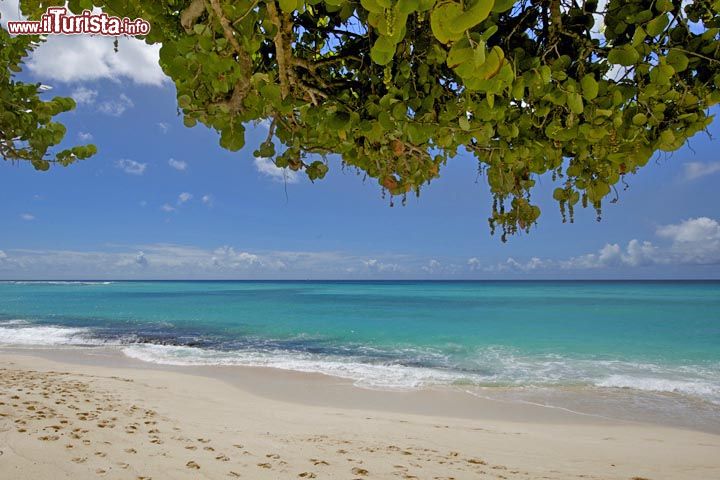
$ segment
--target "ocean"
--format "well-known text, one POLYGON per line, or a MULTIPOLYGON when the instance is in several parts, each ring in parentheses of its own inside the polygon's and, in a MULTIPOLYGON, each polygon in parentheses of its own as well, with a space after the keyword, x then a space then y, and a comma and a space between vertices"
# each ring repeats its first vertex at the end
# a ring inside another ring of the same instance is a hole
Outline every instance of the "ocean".
POLYGON ((165 365, 241 365, 320 373, 352 380, 358 387, 388 389, 453 388, 492 398, 536 403, 604 415, 607 404, 631 417, 648 410, 659 411, 668 418, 687 417, 690 423, 720 422, 720 282, 570 281, 455 282, 252 281, 52 282, 0 281, 0 346, 42 348, 114 348, 134 359, 165 365), (589 405, 578 392, 591 392, 603 401, 589 405))

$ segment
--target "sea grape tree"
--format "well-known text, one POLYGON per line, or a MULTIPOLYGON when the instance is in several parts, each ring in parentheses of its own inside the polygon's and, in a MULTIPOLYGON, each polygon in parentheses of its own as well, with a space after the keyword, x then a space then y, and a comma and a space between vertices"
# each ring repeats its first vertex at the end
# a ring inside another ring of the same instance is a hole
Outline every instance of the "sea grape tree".
MULTIPOLYGON (((196 0, 75 0, 68 3, 75 13, 96 6, 113 15, 145 18, 153 27, 145 41, 162 44, 159 63, 176 85, 178 106, 188 127, 200 122, 219 131, 221 147, 234 151, 244 147, 247 122, 266 122, 269 132, 254 154, 272 158, 277 166, 305 171, 311 180, 322 178, 329 169, 323 157, 333 154, 375 180, 392 195, 419 193, 422 186, 439 175, 443 165, 463 148, 476 156, 494 197, 490 225, 503 229, 503 237, 531 226, 541 214, 530 198, 539 175, 550 175, 557 185, 553 195, 571 221, 577 203, 599 210, 623 177, 642 168, 657 151, 674 151, 711 123, 710 107, 720 101, 720 1, 640 0, 196 0)), ((53 2, 22 0, 23 13, 38 17, 53 2)))
POLYGON ((25 83, 14 79, 15 73, 20 72, 22 61, 37 44, 37 39, 25 36, 11 37, 6 30, 0 28, 0 157, 12 161, 29 161, 37 170, 47 170, 52 162, 67 166, 76 160, 86 158, 97 152, 94 145, 78 146, 55 152, 53 156, 48 156, 48 150, 61 142, 67 130, 61 123, 52 121, 55 115, 76 108, 73 98, 57 97, 45 102, 39 95, 44 89, 42 85, 25 83))

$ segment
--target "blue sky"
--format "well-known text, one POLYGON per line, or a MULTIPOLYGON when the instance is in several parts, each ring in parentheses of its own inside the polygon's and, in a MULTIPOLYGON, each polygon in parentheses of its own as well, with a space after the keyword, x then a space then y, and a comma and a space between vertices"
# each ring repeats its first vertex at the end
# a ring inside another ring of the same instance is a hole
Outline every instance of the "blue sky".
MULTIPOLYGON (((0 278, 491 278, 720 278, 719 143, 701 134, 687 147, 670 155, 660 155, 637 175, 628 178, 629 190, 621 192, 619 204, 606 204, 602 222, 596 222, 593 210, 577 210, 575 224, 562 224, 557 205, 551 200, 552 178, 542 177, 534 197, 544 211, 538 226, 504 244, 488 228, 491 200, 484 178, 477 175, 477 160, 465 153, 452 160, 419 199, 409 197, 407 205, 391 207, 376 182, 341 168, 338 158, 330 158, 330 174, 313 185, 304 176, 282 171, 251 154, 267 133, 262 124, 248 129, 246 148, 233 154, 218 147, 218 134, 202 126, 186 129, 177 113, 174 88, 155 64, 157 49, 124 38, 116 55, 107 39, 84 37, 53 38, 32 57, 22 77, 54 87, 47 95, 71 95, 79 101, 77 110, 60 117, 68 129, 67 143, 94 142, 100 154, 68 168, 53 168, 48 172, 35 172, 29 165, 0 162, 0 278)), ((0 11, 5 19, 15 11, 4 1, 0 11)), ((720 123, 709 128, 714 138, 720 137, 720 123)))

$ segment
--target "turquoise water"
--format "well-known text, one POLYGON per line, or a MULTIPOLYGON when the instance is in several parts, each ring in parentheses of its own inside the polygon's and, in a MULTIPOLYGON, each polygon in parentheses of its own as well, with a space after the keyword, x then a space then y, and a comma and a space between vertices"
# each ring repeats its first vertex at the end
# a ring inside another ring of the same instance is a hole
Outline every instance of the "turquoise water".
POLYGON ((632 390, 682 396, 720 406, 720 282, 0 282, 0 344, 44 347, 105 345, 120 349, 125 355, 149 362, 179 365, 213 364, 266 366, 340 376, 367 387, 415 388, 439 385, 494 387, 584 387, 632 390))

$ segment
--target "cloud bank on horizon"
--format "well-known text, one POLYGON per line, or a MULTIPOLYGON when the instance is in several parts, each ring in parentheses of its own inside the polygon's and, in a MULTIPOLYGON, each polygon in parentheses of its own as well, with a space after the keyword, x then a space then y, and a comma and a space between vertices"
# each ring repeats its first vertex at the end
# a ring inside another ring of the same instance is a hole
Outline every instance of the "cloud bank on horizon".
MULTIPOLYGON (((186 278, 213 279, 236 278, 430 278, 490 278, 499 274, 507 275, 532 273, 538 276, 556 277, 560 274, 599 276, 609 272, 617 272, 619 267, 698 266, 712 269, 720 265, 720 221, 706 217, 699 217, 656 228, 657 243, 632 239, 624 247, 616 243, 604 245, 599 251, 561 259, 548 259, 533 257, 522 262, 510 257, 502 262, 488 262, 478 258, 434 258, 405 254, 386 254, 373 258, 337 251, 242 251, 230 246, 223 246, 213 249, 167 244, 142 245, 134 247, 113 247, 103 251, 40 250, 23 249, 0 251, 0 280, 85 278, 90 279, 177 279, 186 278)), ((183 194, 177 201, 182 204, 183 194)))

